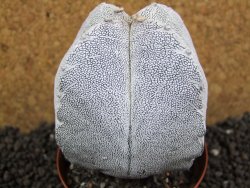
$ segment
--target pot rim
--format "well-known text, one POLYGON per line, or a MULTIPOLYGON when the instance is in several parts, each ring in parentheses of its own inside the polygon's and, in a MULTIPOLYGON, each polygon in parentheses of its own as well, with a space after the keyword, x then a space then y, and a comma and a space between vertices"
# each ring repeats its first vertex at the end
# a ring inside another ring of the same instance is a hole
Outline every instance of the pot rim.
MULTIPOLYGON (((65 170, 67 170, 69 168, 69 164, 68 160, 67 162, 63 156, 62 152, 59 147, 57 147, 56 156, 56 167, 59 178, 64 188, 69 188, 67 184, 66 183, 65 174, 64 175, 63 172, 65 173, 65 170), (61 165, 60 164, 60 159, 64 160, 63 161, 68 163, 66 166, 64 166, 66 169, 62 169, 61 165)), ((208 148, 207 144, 205 144, 203 153, 199 158, 199 164, 198 164, 195 159, 193 166, 192 167, 195 165, 195 161, 197 164, 198 165, 202 165, 202 172, 199 177, 193 188, 199 188, 199 186, 201 183, 206 173, 207 168, 208 164, 208 148)))

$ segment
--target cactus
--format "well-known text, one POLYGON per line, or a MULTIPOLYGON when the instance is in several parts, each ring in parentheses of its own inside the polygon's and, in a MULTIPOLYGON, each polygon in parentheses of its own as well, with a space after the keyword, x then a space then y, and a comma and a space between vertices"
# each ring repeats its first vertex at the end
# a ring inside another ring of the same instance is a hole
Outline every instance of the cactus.
POLYGON ((194 159, 202 154, 204 146, 204 142, 207 102, 207 82, 188 31, 179 15, 171 8, 161 4, 154 3, 144 8, 131 17, 125 13, 123 9, 110 4, 100 3, 89 15, 83 24, 74 41, 62 60, 56 73, 54 91, 54 101, 56 121, 56 140, 64 155, 70 162, 87 168, 99 170, 106 174, 123 178, 142 178, 169 170, 177 170, 188 169, 192 166, 194 159))

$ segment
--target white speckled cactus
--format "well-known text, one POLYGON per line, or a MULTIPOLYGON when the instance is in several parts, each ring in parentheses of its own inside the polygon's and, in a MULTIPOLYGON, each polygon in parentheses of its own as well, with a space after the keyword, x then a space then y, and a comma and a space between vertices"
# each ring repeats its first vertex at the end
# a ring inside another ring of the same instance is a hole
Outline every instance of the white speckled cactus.
POLYGON ((56 132, 57 143, 68 160, 73 163, 92 169, 98 169, 107 174, 114 176, 128 178, 142 178, 154 174, 158 174, 166 170, 187 169, 193 164, 193 160, 202 154, 204 145, 205 124, 207 103, 207 82, 203 71, 198 59, 190 36, 183 22, 177 13, 167 6, 154 3, 144 8, 131 18, 121 9, 113 5, 102 3, 95 8, 83 24, 75 40, 61 62, 56 75, 54 92, 55 96, 56 132))

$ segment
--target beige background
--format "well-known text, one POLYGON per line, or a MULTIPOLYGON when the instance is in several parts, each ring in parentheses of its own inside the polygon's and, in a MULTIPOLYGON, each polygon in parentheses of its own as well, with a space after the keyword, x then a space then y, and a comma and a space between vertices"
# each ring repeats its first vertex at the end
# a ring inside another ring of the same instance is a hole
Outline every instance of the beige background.
MULTIPOLYGON (((36 127, 42 121, 54 122, 53 99, 53 87, 54 77, 58 66, 61 59, 73 40, 81 24, 88 14, 87 13, 102 1, 81 0, 69 1, 33 0, 1 0, 0 7, 0 127, 9 124, 21 128, 26 131, 36 127)), ((209 98, 207 118, 209 124, 219 121, 229 116, 237 116, 250 109, 250 88, 249 84, 250 78, 250 7, 250 0, 194 0, 190 1, 184 0, 170 0, 168 1, 157 1, 173 7, 182 17, 190 32, 209 83, 209 98)), ((107 1, 118 5, 122 5, 128 13, 132 14, 150 3, 150 1, 142 0, 140 1, 119 0, 115 1, 107 1)))

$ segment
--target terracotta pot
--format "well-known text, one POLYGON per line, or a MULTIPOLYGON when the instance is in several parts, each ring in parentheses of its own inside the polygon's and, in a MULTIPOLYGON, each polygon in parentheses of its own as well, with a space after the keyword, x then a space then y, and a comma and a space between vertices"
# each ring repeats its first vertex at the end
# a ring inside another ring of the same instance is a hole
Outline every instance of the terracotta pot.
MULTIPOLYGON (((208 161, 208 152, 207 145, 205 145, 205 148, 203 153, 202 156, 199 157, 195 159, 194 163, 190 170, 192 174, 192 177, 190 181, 191 183, 190 188, 198 188, 204 177, 207 169, 208 161)), ((65 187, 63 188, 68 188, 66 176, 69 170, 70 163, 65 159, 60 149, 58 147, 56 157, 56 164, 58 175, 62 184, 65 187)))

